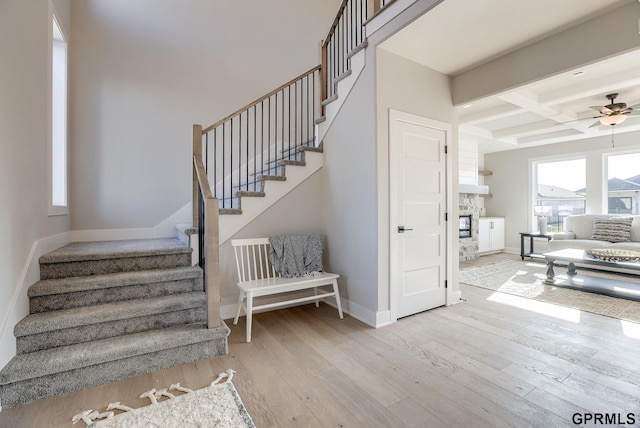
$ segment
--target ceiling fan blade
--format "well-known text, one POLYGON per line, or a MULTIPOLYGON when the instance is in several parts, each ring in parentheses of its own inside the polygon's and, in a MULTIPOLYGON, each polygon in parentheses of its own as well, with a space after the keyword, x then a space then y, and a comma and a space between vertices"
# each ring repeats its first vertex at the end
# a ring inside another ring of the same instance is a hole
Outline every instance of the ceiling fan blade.
POLYGON ((606 108, 603 106, 590 106, 590 108, 595 110, 602 114, 604 114, 603 112, 603 108, 604 109, 606 108))
POLYGON ((635 116, 640 115, 640 108, 638 109, 634 109, 627 114, 630 115, 631 117, 631 115, 635 116))
POLYGON ((640 114, 637 112, 640 112, 640 104, 636 104, 636 105, 631 106, 626 109, 630 110, 630 114, 634 114, 635 115, 640 114))
POLYGON ((596 122, 589 126, 589 128, 592 128, 597 126, 601 124, 600 121, 596 121, 596 122))
POLYGON ((562 122, 557 122, 556 125, 558 125, 580 121, 590 119, 597 119, 604 116, 605 115, 600 115, 602 116, 585 117, 585 118, 578 119, 562 122))

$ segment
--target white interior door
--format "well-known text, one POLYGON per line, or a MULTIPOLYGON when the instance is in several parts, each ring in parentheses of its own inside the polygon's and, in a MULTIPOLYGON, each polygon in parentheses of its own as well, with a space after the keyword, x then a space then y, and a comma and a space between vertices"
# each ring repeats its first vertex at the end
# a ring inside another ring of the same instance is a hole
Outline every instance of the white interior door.
POLYGON ((396 297, 396 317, 400 318, 446 304, 446 224, 445 220, 446 204, 446 131, 419 124, 394 118, 391 125, 390 170, 392 176, 390 181, 391 207, 390 217, 391 223, 391 258, 390 265, 391 281, 395 281, 396 297))

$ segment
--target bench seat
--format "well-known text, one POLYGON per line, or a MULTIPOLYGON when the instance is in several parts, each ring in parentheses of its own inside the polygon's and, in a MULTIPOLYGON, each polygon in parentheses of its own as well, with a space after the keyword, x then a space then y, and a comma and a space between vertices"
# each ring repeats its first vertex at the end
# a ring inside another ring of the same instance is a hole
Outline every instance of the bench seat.
POLYGON ((252 315, 255 311, 264 310, 312 301, 319 305, 319 300, 334 296, 340 318, 343 319, 343 314, 337 280, 340 276, 334 273, 320 272, 301 277, 280 277, 271 264, 269 258, 269 238, 231 240, 231 244, 234 249, 239 280, 237 284, 240 290, 238 302, 238 307, 234 323, 236 325, 243 308, 247 318, 246 333, 246 341, 251 342, 252 315), (295 298, 287 298, 283 296, 284 300, 258 305, 254 305, 254 297, 272 296, 296 291, 313 289, 315 295, 295 298))

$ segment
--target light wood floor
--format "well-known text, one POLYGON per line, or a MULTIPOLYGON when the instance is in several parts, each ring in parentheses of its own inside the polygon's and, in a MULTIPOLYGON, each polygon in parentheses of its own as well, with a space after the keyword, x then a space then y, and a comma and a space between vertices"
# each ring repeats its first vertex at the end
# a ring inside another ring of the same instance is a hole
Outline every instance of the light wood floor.
POLYGON ((152 387, 160 388, 176 382, 193 389, 205 386, 221 371, 232 368, 238 372, 233 381, 257 427, 527 427, 548 427, 575 426, 571 420, 573 413, 593 412, 626 414, 633 411, 640 426, 640 325, 636 325, 635 338, 625 335, 620 320, 587 313, 580 313, 578 324, 486 299, 496 295, 491 291, 462 285, 464 303, 411 316, 385 328, 373 329, 348 316, 339 321, 335 309, 325 305, 316 308, 312 305, 255 315, 253 343, 244 343, 244 322, 232 327, 229 355, 185 365, 0 412, 0 427, 70 427, 72 415, 87 409, 102 409, 110 402, 118 401, 134 407, 145 404, 136 396, 152 387))

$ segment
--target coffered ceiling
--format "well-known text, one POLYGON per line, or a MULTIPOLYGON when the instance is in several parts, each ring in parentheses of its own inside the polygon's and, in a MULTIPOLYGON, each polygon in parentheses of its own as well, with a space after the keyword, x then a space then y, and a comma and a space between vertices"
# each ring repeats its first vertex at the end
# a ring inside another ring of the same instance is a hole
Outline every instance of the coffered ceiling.
MULTIPOLYGON (((638 49, 582 67, 569 70, 456 107, 459 120, 460 139, 477 142, 484 153, 574 140, 612 134, 612 127, 608 125, 591 126, 599 112, 589 107, 609 104, 605 94, 618 93, 617 103, 624 102, 629 106, 640 104, 640 35, 638 35, 638 49)), ((444 0, 439 5, 383 44, 382 48, 443 73, 455 76, 535 42, 597 17, 613 9, 632 3, 637 0, 481 0, 444 0)), ((614 133, 640 131, 640 116, 630 116, 626 121, 615 126, 614 133)), ((616 44, 614 28, 611 33, 601 35, 616 44)), ((590 46, 578 46, 580 50, 590 46)))

